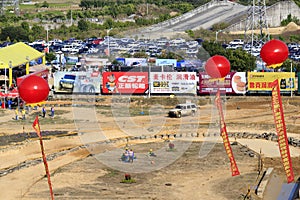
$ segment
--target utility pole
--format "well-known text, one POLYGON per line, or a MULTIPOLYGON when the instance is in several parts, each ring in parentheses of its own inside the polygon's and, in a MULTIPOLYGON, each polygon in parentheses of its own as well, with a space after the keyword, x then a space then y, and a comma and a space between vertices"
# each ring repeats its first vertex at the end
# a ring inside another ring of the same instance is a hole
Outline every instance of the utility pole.
POLYGON ((17 16, 21 15, 20 14, 19 4, 19 0, 14 0, 14 11, 17 16))
POLYGON ((269 36, 268 26, 266 18, 266 7, 265 0, 252 0, 252 6, 250 6, 247 13, 247 17, 245 25, 244 40, 244 44, 250 44, 251 46, 251 54, 252 52, 253 47, 257 46, 261 46, 265 43, 270 40, 270 34, 269 36), (257 32, 254 31, 259 31, 257 32))
POLYGON ((107 30, 108 46, 108 54, 107 52, 109 58, 110 56, 110 39, 109 32, 114 28, 111 28, 107 30))

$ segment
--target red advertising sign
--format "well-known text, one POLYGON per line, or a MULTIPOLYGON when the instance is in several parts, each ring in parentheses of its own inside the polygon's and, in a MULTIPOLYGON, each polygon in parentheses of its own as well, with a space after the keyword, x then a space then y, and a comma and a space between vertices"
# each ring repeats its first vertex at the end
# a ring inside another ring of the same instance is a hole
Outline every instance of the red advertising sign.
POLYGON ((215 93, 218 91, 216 90, 226 91, 227 94, 245 94, 246 92, 246 73, 244 72, 231 72, 226 75, 224 79, 212 79, 208 74, 204 72, 200 72, 199 75, 199 94, 204 94, 215 93))
POLYGON ((148 73, 146 72, 104 72, 103 75, 103 88, 102 90, 104 94, 114 93, 137 94, 141 94, 145 93, 148 89, 148 73))
POLYGON ((34 75, 39 76, 43 78, 48 81, 48 77, 49 71, 48 69, 44 69, 44 70, 37 71, 33 73, 31 73, 27 75, 22 76, 17 78, 17 85, 19 85, 21 81, 25 79, 26 77, 34 75))

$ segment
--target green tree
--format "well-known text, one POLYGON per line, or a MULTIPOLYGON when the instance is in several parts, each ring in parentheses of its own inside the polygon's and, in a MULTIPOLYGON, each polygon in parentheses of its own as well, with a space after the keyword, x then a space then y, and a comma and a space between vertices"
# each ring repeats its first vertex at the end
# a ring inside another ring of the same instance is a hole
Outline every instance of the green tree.
POLYGON ((26 31, 29 33, 30 29, 29 23, 24 21, 24 22, 21 23, 21 27, 26 31))
POLYGON ((52 52, 48 53, 46 53, 45 58, 46 56, 46 61, 49 62, 50 62, 56 59, 56 55, 52 52))
POLYGON ((32 31, 32 33, 35 39, 36 38, 37 40, 37 38, 41 38, 44 32, 45 31, 43 27, 36 24, 34 24, 31 29, 32 31))
POLYGON ((78 21, 78 29, 81 31, 87 31, 89 29, 89 25, 87 21, 82 19, 78 21))
POLYGON ((229 61, 231 66, 231 71, 238 71, 242 72, 253 71, 256 67, 256 62, 255 64, 256 59, 255 57, 245 51, 244 51, 240 49, 236 50, 226 49, 226 50, 219 44, 213 43, 215 42, 204 41, 202 45, 204 49, 208 52, 210 56, 219 55, 226 57, 229 61))
POLYGON ((114 27, 114 20, 111 18, 109 18, 105 20, 103 24, 105 28, 105 29, 109 29, 114 27))
POLYGON ((1 29, 0 38, 1 41, 5 41, 8 37, 10 40, 11 41, 28 41, 28 32, 25 30, 20 26, 11 26, 9 27, 5 27, 1 29))
POLYGON ((295 22, 293 23, 299 24, 299 19, 295 16, 291 16, 293 15, 289 14, 286 19, 282 20, 281 22, 281 26, 285 26, 289 24, 291 22, 295 22))
POLYGON ((79 5, 79 7, 80 7, 86 10, 91 8, 92 6, 92 1, 88 0, 82 0, 79 5))
POLYGON ((41 6, 41 7, 48 8, 49 7, 49 3, 46 1, 44 1, 41 6))

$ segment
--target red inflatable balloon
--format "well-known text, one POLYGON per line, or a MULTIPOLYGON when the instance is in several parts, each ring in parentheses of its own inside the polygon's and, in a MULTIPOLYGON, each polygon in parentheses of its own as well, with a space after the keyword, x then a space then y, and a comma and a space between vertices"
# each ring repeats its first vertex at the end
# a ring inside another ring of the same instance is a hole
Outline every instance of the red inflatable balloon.
POLYGON ((205 69, 207 74, 212 78, 224 78, 230 71, 230 63, 226 57, 218 55, 215 55, 208 59, 205 65, 205 69))
POLYGON ((49 86, 46 80, 43 78, 39 76, 33 75, 31 75, 22 80, 18 87, 19 94, 22 100, 26 102, 28 104, 34 104, 42 102, 46 100, 48 96, 49 92, 49 86))
POLYGON ((267 65, 267 67, 272 68, 276 68, 281 66, 284 61, 288 58, 289 51, 287 45, 283 42, 280 40, 274 39, 269 41, 263 45, 261 51, 260 50, 260 55, 262 59, 267 65))

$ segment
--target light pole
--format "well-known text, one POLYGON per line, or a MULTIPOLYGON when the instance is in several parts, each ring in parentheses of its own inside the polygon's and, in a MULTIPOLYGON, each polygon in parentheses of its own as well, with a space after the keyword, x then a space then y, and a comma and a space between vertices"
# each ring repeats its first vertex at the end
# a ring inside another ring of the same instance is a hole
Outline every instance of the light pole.
POLYGON ((59 57, 59 69, 57 70, 62 71, 62 56, 63 52, 61 51, 56 52, 58 53, 59 57))
POLYGON ((46 28, 46 41, 48 44, 49 34, 49 30, 47 26, 46 28))
POLYGON ((292 64, 293 64, 291 59, 290 70, 290 94, 291 98, 293 96, 293 92, 292 91, 293 87, 294 83, 293 85, 292 72, 292 64))
POLYGON ((218 33, 222 32, 224 30, 219 30, 217 31, 216 32, 215 41, 217 44, 218 40, 218 33))
POLYGON ((4 91, 6 95, 7 93, 7 74, 6 70, 9 69, 5 67, 4 69, 5 75, 5 80, 4 91))
POLYGON ((108 44, 108 54, 107 52, 109 58, 110 56, 110 41, 109 32, 114 28, 111 28, 107 30, 108 44))
POLYGON ((151 96, 151 82, 150 78, 152 77, 150 77, 151 71, 151 64, 149 61, 148 66, 148 70, 149 74, 148 79, 148 98, 152 97, 151 96))

